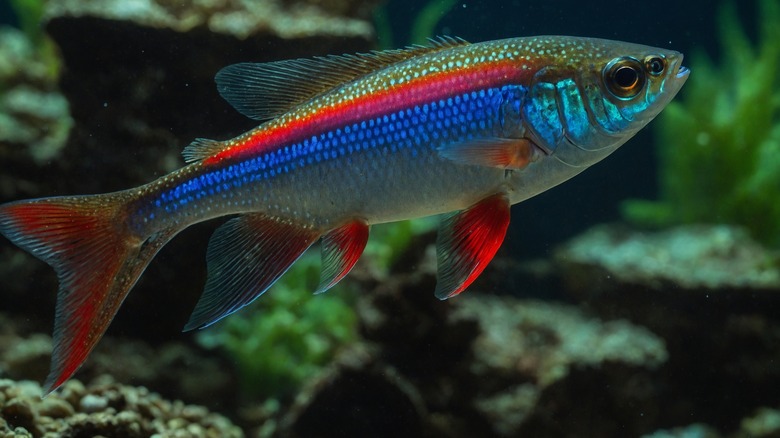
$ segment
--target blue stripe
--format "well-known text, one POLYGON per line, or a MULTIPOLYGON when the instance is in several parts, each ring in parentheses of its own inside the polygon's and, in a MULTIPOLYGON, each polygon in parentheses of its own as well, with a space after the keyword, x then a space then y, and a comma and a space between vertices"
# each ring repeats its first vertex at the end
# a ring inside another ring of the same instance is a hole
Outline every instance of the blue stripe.
POLYGON ((475 91, 417 106, 338 128, 322 133, 251 159, 203 174, 160 194, 142 215, 150 219, 154 216, 155 207, 164 209, 168 213, 175 212, 198 200, 218 196, 225 199, 230 198, 234 189, 295 171, 300 168, 337 159, 360 151, 377 150, 382 154, 395 153, 408 149, 416 157, 419 148, 435 148, 441 143, 467 140, 478 134, 491 133, 495 128, 499 134, 503 122, 502 105, 509 98, 514 99, 521 98, 525 93, 525 88, 509 86, 475 91))

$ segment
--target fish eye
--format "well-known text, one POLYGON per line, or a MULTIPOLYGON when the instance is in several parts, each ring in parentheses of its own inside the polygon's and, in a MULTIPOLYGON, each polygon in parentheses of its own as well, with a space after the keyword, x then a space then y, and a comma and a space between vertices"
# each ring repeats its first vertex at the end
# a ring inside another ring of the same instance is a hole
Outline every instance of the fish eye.
POLYGON ((636 59, 629 57, 622 57, 614 60, 608 64, 604 70, 604 82, 609 92, 619 99, 629 99, 637 96, 644 86, 645 82, 645 77, 642 64, 636 59))
POLYGON ((666 66, 666 61, 664 57, 658 56, 648 56, 645 60, 645 67, 648 73, 654 76, 658 76, 665 70, 666 66))

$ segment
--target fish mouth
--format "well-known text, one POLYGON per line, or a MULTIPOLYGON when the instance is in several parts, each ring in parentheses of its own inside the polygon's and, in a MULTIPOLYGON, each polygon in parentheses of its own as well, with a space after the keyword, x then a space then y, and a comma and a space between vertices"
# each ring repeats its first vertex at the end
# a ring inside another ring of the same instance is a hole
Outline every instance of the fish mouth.
POLYGON ((690 69, 682 65, 683 59, 683 54, 677 54, 678 56, 674 59, 672 68, 668 74, 667 79, 662 86, 662 92, 663 96, 658 101, 659 108, 663 108, 668 102, 672 100, 686 82, 690 74, 690 69))
POLYGON ((690 70, 686 67, 681 65, 678 70, 676 74, 676 78, 681 79, 688 78, 686 77, 690 74, 690 70))
POLYGON ((679 56, 675 63, 676 65, 676 72, 674 75, 676 79, 686 80, 691 70, 683 65, 682 64, 684 56, 682 54, 678 54, 679 56))

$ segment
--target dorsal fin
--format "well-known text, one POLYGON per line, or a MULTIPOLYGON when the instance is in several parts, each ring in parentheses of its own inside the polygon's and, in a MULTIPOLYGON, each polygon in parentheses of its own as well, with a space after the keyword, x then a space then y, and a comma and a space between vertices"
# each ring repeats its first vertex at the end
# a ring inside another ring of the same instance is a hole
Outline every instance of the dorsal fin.
POLYGON ((334 55, 304 59, 287 60, 264 63, 239 63, 228 66, 220 70, 215 77, 220 95, 241 113, 250 118, 258 120, 267 120, 278 116, 322 93, 374 71, 413 57, 455 47, 470 44, 463 39, 445 36, 431 39, 429 45, 423 46, 416 45, 401 49, 344 55, 334 55))

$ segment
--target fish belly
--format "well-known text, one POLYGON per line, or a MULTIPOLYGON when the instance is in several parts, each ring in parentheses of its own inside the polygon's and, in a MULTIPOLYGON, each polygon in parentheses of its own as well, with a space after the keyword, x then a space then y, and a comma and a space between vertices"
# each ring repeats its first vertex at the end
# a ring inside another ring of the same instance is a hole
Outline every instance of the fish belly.
POLYGON ((286 175, 270 182, 261 195, 257 206, 270 214, 285 216, 326 227, 352 218, 360 218, 370 223, 382 223, 421 217, 463 209, 500 190, 505 181, 505 171, 493 168, 460 165, 438 157, 437 152, 430 147, 414 151, 408 150, 393 151, 391 146, 387 150, 362 152, 352 155, 349 160, 329 162, 303 170, 299 173, 286 175))

